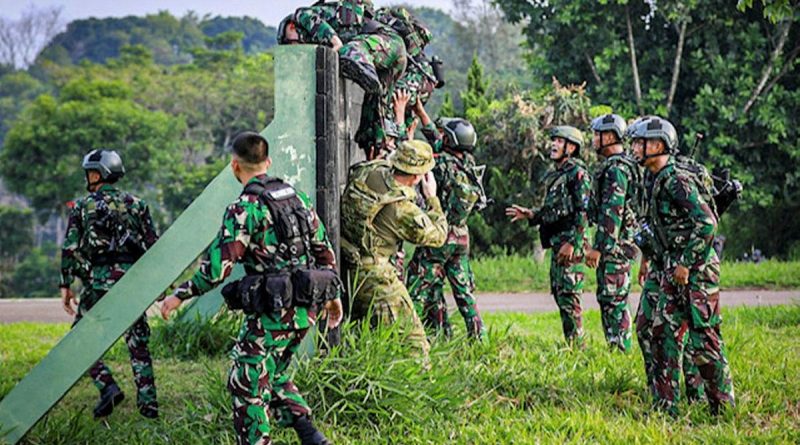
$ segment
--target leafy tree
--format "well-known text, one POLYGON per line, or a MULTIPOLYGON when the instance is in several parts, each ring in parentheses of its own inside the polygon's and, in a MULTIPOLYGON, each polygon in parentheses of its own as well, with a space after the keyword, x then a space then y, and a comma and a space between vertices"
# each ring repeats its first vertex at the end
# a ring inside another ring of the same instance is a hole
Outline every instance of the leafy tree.
POLYGON ((8 292, 7 286, 11 274, 17 264, 30 250, 34 242, 33 225, 33 216, 30 210, 7 206, 0 206, 0 296, 8 292))
POLYGON ((20 262, 12 275, 6 295, 11 297, 38 298, 56 297, 58 293, 60 266, 58 257, 51 252, 36 247, 20 262))
POLYGON ((12 71, 0 76, 0 117, 0 146, 2 146, 3 140, 7 131, 14 120, 24 107, 41 94, 48 91, 48 87, 40 81, 24 71, 12 71))
POLYGON ((277 29, 271 26, 267 26, 257 19, 249 17, 224 17, 216 16, 209 19, 204 19, 200 24, 201 31, 208 37, 214 37, 220 34, 231 31, 239 32, 243 34, 242 43, 245 53, 252 54, 265 51, 277 45, 277 29))

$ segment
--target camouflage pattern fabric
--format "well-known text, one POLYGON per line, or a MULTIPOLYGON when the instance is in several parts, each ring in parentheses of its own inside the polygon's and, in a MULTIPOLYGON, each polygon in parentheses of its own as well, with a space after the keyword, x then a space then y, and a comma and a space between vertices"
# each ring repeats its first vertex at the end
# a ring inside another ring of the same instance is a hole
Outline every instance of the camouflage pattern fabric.
POLYGON ((694 349, 693 358, 703 378, 705 391, 713 412, 717 412, 724 406, 734 404, 734 393, 731 374, 720 330, 721 320, 719 301, 719 260, 711 245, 716 231, 716 220, 712 210, 700 195, 692 179, 675 168, 674 160, 670 161, 656 176, 649 211, 657 237, 667 254, 665 271, 660 283, 661 291, 653 327, 655 367, 656 405, 672 413, 676 413, 680 393, 679 384, 684 337, 687 333, 694 349), (679 264, 689 269, 689 286, 678 286, 673 281, 673 272, 679 264))
POLYGON ((309 43, 327 44, 337 35, 344 44, 360 34, 365 22, 363 2, 358 0, 345 0, 332 4, 326 4, 300 8, 295 13, 294 20, 297 24, 297 28, 303 41, 309 43))
MULTIPOLYGON (((653 350, 653 325, 660 294, 660 278, 662 273, 651 259, 651 265, 642 288, 642 292, 636 316, 636 327, 637 337, 643 357, 647 381, 647 387, 655 397, 655 364, 653 350)), ((681 364, 683 372, 686 395, 689 401, 703 400, 704 394, 703 379, 692 358, 693 348, 687 337, 684 347, 681 364)))
POLYGON ((594 220, 597 226, 594 249, 601 252, 601 259, 596 271, 597 285, 597 299, 600 306, 602 323, 606 340, 610 346, 625 352, 630 350, 632 339, 631 318, 628 306, 628 296, 630 289, 630 278, 631 263, 636 254, 636 248, 633 239, 637 226, 635 207, 639 203, 635 202, 634 183, 639 175, 631 169, 638 168, 631 162, 626 162, 623 154, 615 154, 606 159, 600 167, 594 181, 593 206, 594 220))
MULTIPOLYGON (((466 171, 474 167, 475 163, 472 154, 462 153, 463 159, 447 151, 436 154, 436 164, 433 171, 438 187, 437 194, 442 205, 449 227, 448 234, 444 246, 437 248, 421 248, 416 250, 408 271, 407 284, 418 313, 427 327, 435 332, 440 331, 449 336, 450 328, 443 291, 445 277, 450 281, 457 307, 465 320, 468 335, 477 338, 483 338, 485 331, 474 295, 474 278, 469 262, 469 232, 467 220, 481 193, 479 186, 472 181, 466 171)), ((427 141, 432 145, 441 145, 442 137, 437 131, 434 137, 427 141)))
POLYGON ((567 342, 580 347, 584 346, 584 332, 582 322, 581 296, 584 284, 584 274, 583 257, 587 244, 588 220, 588 210, 591 191, 591 181, 588 173, 580 161, 568 158, 563 165, 548 173, 545 179, 547 190, 543 206, 534 212, 534 217, 528 221, 533 225, 539 225, 543 245, 552 247, 550 274, 551 291, 559 308, 564 335, 567 342), (556 262, 556 254, 565 243, 573 245, 575 258, 569 265, 561 265, 556 262))
MULTIPOLYGON (((293 383, 282 373, 291 361, 293 353, 309 328, 315 324, 318 307, 290 307, 274 313, 247 316, 231 355, 233 360, 228 387, 232 394, 234 415, 234 426, 239 444, 270 444, 270 415, 276 416, 280 424, 285 424, 308 410, 293 383)), ((291 266, 290 259, 280 250, 274 220, 267 207, 255 194, 243 192, 225 211, 220 231, 205 252, 200 266, 190 279, 179 286, 174 294, 183 300, 202 295, 220 284, 228 277, 236 263, 242 263, 247 275, 262 274, 267 271, 285 270, 291 266)), ((298 197, 313 216, 312 227, 314 236, 308 241, 317 267, 335 268, 335 257, 323 224, 313 210, 310 199, 302 192, 296 191, 298 197)), ((258 175, 247 184, 267 181, 267 175, 258 175)), ((304 264, 307 260, 306 255, 301 255, 299 261, 304 264)))
MULTIPOLYGON (((105 183, 96 192, 76 201, 70 210, 66 235, 62 249, 60 282, 62 287, 69 287, 77 277, 82 281, 83 289, 80 295, 78 309, 73 326, 93 307, 130 268, 135 259, 154 244, 158 238, 147 204, 133 195, 123 192, 105 183)), ((144 408, 158 409, 157 397, 151 356, 148 348, 150 329, 144 314, 124 335, 131 359, 134 381, 137 388, 137 407, 144 408)), ((107 385, 115 383, 111 370, 99 359, 90 369, 89 374, 98 390, 102 391, 107 385)))
POLYGON ((371 325, 392 324, 401 319, 411 324, 406 339, 412 346, 426 356, 429 348, 422 325, 405 288, 389 258, 396 253, 399 244, 404 241, 423 246, 440 246, 444 243, 447 230, 447 223, 437 197, 426 199, 427 210, 423 211, 414 202, 416 194, 412 188, 401 185, 394 179, 392 167, 388 161, 378 160, 358 164, 351 168, 349 180, 342 197, 342 251, 352 275, 348 281, 353 280, 352 317, 357 320, 371 314, 371 325))

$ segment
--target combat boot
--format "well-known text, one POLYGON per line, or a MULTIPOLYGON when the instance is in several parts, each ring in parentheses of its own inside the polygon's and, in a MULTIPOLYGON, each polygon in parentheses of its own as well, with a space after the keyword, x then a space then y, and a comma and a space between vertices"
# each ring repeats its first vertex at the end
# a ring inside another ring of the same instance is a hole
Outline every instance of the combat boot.
POLYGON ((149 404, 145 405, 139 407, 139 411, 141 415, 147 418, 152 419, 156 419, 159 417, 158 404, 149 404))
POLYGON ((292 426, 297 433, 302 445, 333 445, 319 430, 317 430, 311 421, 306 415, 301 417, 297 418, 292 426))
POLYGON ((114 382, 101 389, 100 399, 94 410, 94 418, 100 418, 105 417, 111 414, 115 406, 121 403, 124 399, 124 394, 114 382))
POLYGON ((380 79, 374 66, 364 61, 359 61, 346 57, 340 57, 340 68, 343 75, 347 78, 352 80, 360 86, 367 94, 372 93, 380 93, 381 89, 380 79))

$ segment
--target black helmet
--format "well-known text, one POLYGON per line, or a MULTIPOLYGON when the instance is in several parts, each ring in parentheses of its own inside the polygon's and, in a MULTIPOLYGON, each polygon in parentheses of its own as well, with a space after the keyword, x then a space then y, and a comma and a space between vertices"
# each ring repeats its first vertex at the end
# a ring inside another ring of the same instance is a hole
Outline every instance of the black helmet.
POLYGON ((287 44, 294 43, 287 40, 285 36, 286 28, 289 23, 295 23, 294 14, 290 14, 285 17, 280 23, 277 30, 277 42, 280 44, 287 44))
POLYGON ((440 118, 438 123, 440 127, 448 137, 447 147, 459 151, 472 152, 477 141, 477 135, 475 129, 469 121, 461 118, 440 118))
POLYGON ((94 170, 99 172, 103 181, 116 181, 124 176, 125 170, 121 158, 117 152, 113 150, 99 149, 95 149, 84 156, 82 163, 82 168, 87 171, 94 170))

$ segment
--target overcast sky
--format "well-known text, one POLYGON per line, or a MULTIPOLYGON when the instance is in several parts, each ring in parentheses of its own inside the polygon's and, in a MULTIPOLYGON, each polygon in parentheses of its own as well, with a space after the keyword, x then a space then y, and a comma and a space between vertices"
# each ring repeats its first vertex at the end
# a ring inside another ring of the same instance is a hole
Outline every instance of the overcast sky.
MULTIPOLYGON (((62 6, 64 18, 68 21, 91 17, 119 17, 129 15, 143 15, 167 9, 174 15, 181 16, 191 9, 201 16, 207 13, 225 16, 249 16, 259 18, 266 24, 274 26, 284 17, 299 6, 313 3, 313 0, 165 0, 7 0, 0 0, 0 16, 12 19, 18 18, 21 12, 32 5, 37 7, 62 6)), ((391 4, 404 3, 416 6, 428 6, 435 7, 448 11, 451 7, 451 0, 374 0, 380 6, 391 4)))

